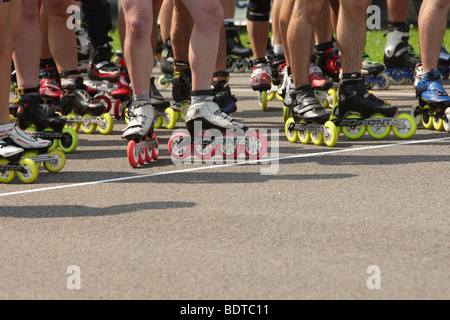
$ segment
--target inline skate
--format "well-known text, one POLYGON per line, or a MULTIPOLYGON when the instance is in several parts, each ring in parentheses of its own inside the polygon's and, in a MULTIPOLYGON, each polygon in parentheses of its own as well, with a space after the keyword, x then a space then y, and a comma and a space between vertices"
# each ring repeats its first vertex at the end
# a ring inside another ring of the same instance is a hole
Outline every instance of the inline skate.
POLYGON ((81 126, 82 131, 87 134, 92 134, 97 128, 100 133, 105 135, 111 133, 113 129, 113 120, 109 113, 106 113, 107 105, 94 98, 86 91, 87 87, 83 82, 83 77, 77 77, 74 83, 69 85, 63 86, 60 101, 61 113, 66 116, 67 126, 72 127, 77 132, 81 126))
POLYGON ((187 110, 190 106, 191 99, 192 79, 191 69, 189 68, 189 64, 183 63, 176 61, 173 75, 172 84, 172 97, 174 101, 173 108, 178 111, 184 121, 185 121, 186 114, 187 110))
POLYGON ((244 46, 241 41, 237 28, 234 23, 228 22, 230 23, 225 23, 226 40, 227 60, 227 72, 245 72, 246 70, 250 70, 253 66, 253 62, 249 59, 253 54, 252 50, 244 46))
POLYGON ((438 65, 438 69, 441 75, 441 78, 445 80, 449 79, 450 71, 450 55, 447 51, 444 45, 442 45, 441 48, 439 56, 438 65))
POLYGON ((383 63, 379 63, 374 60, 364 51, 361 73, 368 87, 372 89, 376 86, 380 89, 385 90, 389 88, 390 84, 390 78, 385 71, 385 67, 383 63))
POLYGON ((321 145, 325 142, 327 146, 332 147, 336 145, 338 137, 338 132, 333 122, 329 121, 330 116, 320 104, 316 98, 313 87, 310 85, 306 85, 291 91, 291 96, 292 102, 289 106, 289 116, 285 123, 285 133, 287 138, 290 142, 295 143, 300 140, 302 143, 307 144, 312 141, 315 145, 321 145))
POLYGON ((127 157, 130 165, 134 168, 156 159, 159 157, 159 145, 157 137, 154 131, 154 109, 149 101, 142 100, 131 101, 131 106, 126 111, 125 116, 128 120, 128 126, 122 131, 122 138, 128 140, 127 151, 127 157))
POLYGON ((34 161, 28 158, 23 158, 24 149, 9 145, 3 141, 0 136, 0 182, 5 183, 9 183, 14 180, 16 173, 20 180, 25 183, 31 183, 35 181, 38 177, 38 168, 34 161))
POLYGON ((183 161, 190 155, 192 150, 195 156, 201 160, 209 160, 217 154, 222 159, 237 159, 243 150, 246 157, 252 159, 259 159, 267 152, 267 142, 264 136, 253 130, 249 130, 246 125, 238 122, 228 115, 222 112, 216 102, 214 102, 214 97, 209 94, 207 98, 193 103, 186 115, 186 130, 178 130, 174 132, 169 141, 168 148, 173 160, 183 161))
POLYGON ((165 89, 169 87, 172 82, 172 78, 174 71, 174 64, 175 62, 173 56, 173 51, 171 42, 170 37, 163 45, 161 55, 161 59, 160 66, 162 75, 158 79, 158 84, 160 88, 165 89))
POLYGON ((384 64, 386 68, 385 72, 390 78, 391 83, 399 85, 407 83, 407 81, 412 84, 414 81, 414 69, 416 64, 420 63, 420 58, 414 51, 413 47, 408 43, 409 37, 409 27, 404 24, 400 24, 396 26, 389 27, 387 32, 385 35, 387 38, 384 53, 384 64))
POLYGON ((397 108, 378 98, 368 91, 365 83, 360 74, 343 74, 343 82, 339 89, 339 102, 333 109, 330 119, 338 128, 338 132, 342 131, 346 137, 353 140, 360 139, 364 134, 366 130, 373 139, 383 139, 387 137, 391 131, 400 139, 407 139, 413 136, 417 127, 416 122, 411 115, 403 113, 396 116, 397 108))
POLYGON ((213 79, 211 87, 215 100, 222 111, 227 114, 230 114, 237 111, 237 104, 236 106, 237 99, 233 94, 232 96, 231 90, 228 84, 229 74, 228 72, 222 72, 215 72, 213 75, 213 79))
POLYGON ((440 73, 436 70, 432 70, 422 75, 417 74, 416 95, 419 103, 412 106, 411 114, 415 120, 417 125, 422 125, 427 129, 431 129, 433 128, 438 131, 445 130, 446 132, 450 132, 450 98, 441 83, 440 73))

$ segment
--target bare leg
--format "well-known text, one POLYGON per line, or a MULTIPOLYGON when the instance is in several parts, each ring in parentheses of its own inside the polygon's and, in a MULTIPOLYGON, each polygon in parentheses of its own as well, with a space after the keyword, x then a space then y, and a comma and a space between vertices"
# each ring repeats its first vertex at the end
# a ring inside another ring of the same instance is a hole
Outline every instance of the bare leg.
POLYGON ((405 22, 407 16, 410 0, 388 0, 386 1, 387 5, 388 16, 389 22, 405 22))
POLYGON ((161 38, 164 43, 165 43, 170 36, 171 23, 172 19, 173 7, 173 0, 164 0, 162 4, 162 6, 160 10, 160 22, 161 38))

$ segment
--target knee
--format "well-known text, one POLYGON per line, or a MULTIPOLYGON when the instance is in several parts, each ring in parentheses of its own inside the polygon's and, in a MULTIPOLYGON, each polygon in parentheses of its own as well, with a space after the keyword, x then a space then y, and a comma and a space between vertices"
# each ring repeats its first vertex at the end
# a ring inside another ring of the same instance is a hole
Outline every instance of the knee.
POLYGON ((300 14, 303 19, 309 23, 314 23, 315 20, 317 16, 320 12, 323 4, 323 0, 315 1, 310 1, 306 0, 301 6, 301 10, 300 14))
POLYGON ((435 8, 439 11, 444 12, 447 14, 450 7, 450 1, 446 0, 433 0, 434 4, 433 4, 435 8))
POLYGON ((365 14, 368 6, 366 1, 343 0, 340 0, 340 5, 342 10, 346 11, 350 11, 353 13, 360 13, 363 15, 365 14))
POLYGON ((49 17, 50 20, 52 16, 53 17, 60 17, 66 19, 70 16, 71 12, 67 12, 68 7, 72 5, 72 1, 70 0, 46 0, 44 1, 45 5, 45 9, 49 17))
POLYGON ((26 19, 27 21, 31 21, 37 19, 38 19, 38 0, 23 0, 22 5, 22 9, 21 16, 22 14, 22 19, 26 19))
POLYGON ((203 14, 199 15, 193 16, 194 20, 194 25, 201 30, 215 32, 219 32, 223 24, 224 14, 223 8, 219 5, 214 5, 208 6, 208 8, 201 13, 203 14))

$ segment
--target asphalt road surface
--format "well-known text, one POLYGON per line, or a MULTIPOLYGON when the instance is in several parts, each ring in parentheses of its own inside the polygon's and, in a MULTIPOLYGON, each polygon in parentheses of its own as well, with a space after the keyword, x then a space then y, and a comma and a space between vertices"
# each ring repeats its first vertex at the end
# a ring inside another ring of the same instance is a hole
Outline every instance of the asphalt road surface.
MULTIPOLYGON (((156 129, 161 146, 159 160, 134 168, 129 165, 126 154, 127 144, 120 136, 125 120, 115 120, 113 132, 108 135, 79 133, 79 146, 75 152, 67 155, 66 165, 60 172, 50 173, 41 168, 36 183, 24 184, 17 177, 11 184, 0 184, 0 299, 133 299, 156 300, 250 299, 260 300, 350 299, 450 299, 450 227, 449 204, 450 135, 444 131, 427 130, 420 126, 412 138, 403 141, 391 134, 384 140, 375 140, 367 134, 359 140, 350 140, 341 134, 335 147, 288 142, 285 135, 281 101, 270 101, 268 111, 261 111, 256 94, 249 88, 249 72, 231 74, 230 85, 238 100, 238 111, 233 116, 267 135, 269 162, 234 161, 221 164, 174 164, 166 146, 173 130, 156 129)), ((374 89, 377 95, 399 107, 399 113, 409 113, 415 100, 413 86, 409 85, 393 85, 387 90, 374 89)), ((171 97, 170 89, 160 90, 165 97, 171 97)), ((185 128, 181 118, 176 128, 185 128)), ((450 84, 447 80, 444 87, 450 93, 450 84)))

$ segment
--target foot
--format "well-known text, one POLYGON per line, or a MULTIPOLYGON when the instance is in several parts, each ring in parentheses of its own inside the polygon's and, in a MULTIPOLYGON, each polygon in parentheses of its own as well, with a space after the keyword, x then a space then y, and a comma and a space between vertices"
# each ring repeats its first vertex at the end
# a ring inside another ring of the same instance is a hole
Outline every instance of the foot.
POLYGON ((152 126, 154 118, 154 111, 153 107, 149 102, 145 101, 138 100, 132 102, 130 108, 126 112, 125 116, 129 119, 128 125, 122 132, 122 138, 129 140, 139 137, 143 137, 148 134, 152 126))

